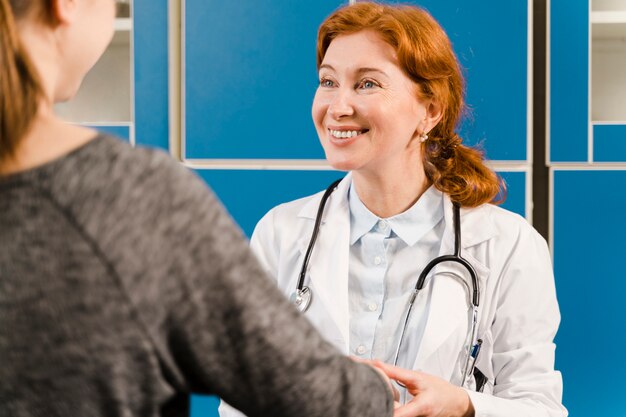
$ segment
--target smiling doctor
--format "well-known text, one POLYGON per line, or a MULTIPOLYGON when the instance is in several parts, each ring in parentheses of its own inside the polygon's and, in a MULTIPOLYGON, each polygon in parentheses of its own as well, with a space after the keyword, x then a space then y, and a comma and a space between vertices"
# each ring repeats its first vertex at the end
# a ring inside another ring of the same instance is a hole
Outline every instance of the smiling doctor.
POLYGON ((413 6, 392 6, 361 2, 337 10, 320 26, 317 48, 319 84, 312 107, 312 118, 328 161, 333 167, 350 173, 324 192, 273 208, 258 224, 251 241, 252 248, 278 284, 328 340, 349 355, 396 364, 411 371, 382 366, 392 377, 403 377, 406 387, 402 399, 408 403, 400 415, 425 416, 555 417, 568 415, 561 403, 562 378, 554 368, 555 348, 553 341, 560 319, 549 252, 544 239, 521 217, 491 204, 502 192, 499 177, 484 164, 481 152, 465 146, 454 130, 463 111, 464 86, 460 68, 446 34, 428 13, 413 6), (426 266, 438 256, 449 256, 434 265, 426 266))

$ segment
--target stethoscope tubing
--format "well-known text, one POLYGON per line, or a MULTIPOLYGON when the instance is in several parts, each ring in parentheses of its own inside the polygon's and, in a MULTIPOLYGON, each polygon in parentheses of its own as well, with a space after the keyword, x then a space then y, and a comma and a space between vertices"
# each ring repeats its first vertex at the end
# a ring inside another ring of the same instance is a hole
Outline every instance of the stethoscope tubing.
MULTIPOLYGON (((399 355, 414 303, 419 293, 423 289, 427 277, 435 266, 445 262, 458 263, 468 271, 472 282, 472 319, 468 352, 462 373, 462 378, 460 385, 464 385, 473 367, 470 368, 470 362, 476 359, 482 340, 474 344, 477 333, 477 320, 480 297, 480 289, 476 272, 471 263, 461 256, 461 240, 460 207, 459 203, 453 202, 454 254, 439 256, 429 262, 421 273, 411 294, 409 299, 400 337, 394 357, 394 366, 398 364, 399 355)), ((310 305, 312 294, 310 288, 304 285, 306 274, 314 246, 318 236, 326 203, 331 194, 343 179, 339 179, 332 183, 325 191, 319 205, 311 238, 301 268, 295 293, 291 297, 301 312, 305 312, 310 305)))
POLYGON ((323 214, 326 203, 329 197, 342 180, 343 179, 338 179, 331 184, 326 190, 320 202, 316 216, 314 227, 301 269, 299 276, 296 292, 302 292, 304 288, 304 284, 306 273, 312 252, 319 233, 323 214))

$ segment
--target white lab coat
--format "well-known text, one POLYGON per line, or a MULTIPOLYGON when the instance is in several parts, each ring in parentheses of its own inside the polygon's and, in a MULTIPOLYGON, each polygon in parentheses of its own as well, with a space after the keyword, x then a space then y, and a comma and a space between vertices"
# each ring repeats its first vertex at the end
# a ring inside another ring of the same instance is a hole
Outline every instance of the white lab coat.
MULTIPOLYGON (((522 217, 487 203, 477 208, 461 210, 462 254, 475 268, 480 284, 480 301, 478 337, 484 340, 476 365, 489 379, 483 394, 468 390, 478 417, 517 417, 566 416, 567 412, 561 404, 562 382, 560 373, 554 370, 555 335, 560 319, 549 252, 545 241, 522 217)), ((332 194, 327 203, 316 245, 310 260, 306 283, 313 291, 313 301, 305 315, 331 343, 348 355, 349 344, 348 268, 350 221, 348 195, 351 178, 350 173, 332 194)), ((468 276, 464 268, 453 263, 445 263, 436 267, 422 292, 430 294, 430 310, 427 325, 413 367, 458 384, 465 359, 463 352, 470 323, 470 302, 466 283, 457 278, 468 276)), ((258 224, 251 239, 251 246, 261 262, 288 297, 296 287, 299 273, 312 231, 322 192, 312 196, 277 206, 265 215, 258 224)), ((445 226, 440 255, 453 253, 454 243, 451 200, 444 195, 444 216, 445 226)), ((425 297, 418 297, 416 303, 425 302, 425 297)))

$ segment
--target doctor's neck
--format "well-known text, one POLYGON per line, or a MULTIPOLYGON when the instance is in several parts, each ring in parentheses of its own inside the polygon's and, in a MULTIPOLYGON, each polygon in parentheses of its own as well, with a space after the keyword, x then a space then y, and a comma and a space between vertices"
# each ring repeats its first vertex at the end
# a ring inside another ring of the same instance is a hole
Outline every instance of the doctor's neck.
POLYGON ((391 175, 384 175, 374 172, 353 171, 353 184, 360 199, 363 203, 372 213, 381 218, 388 218, 404 212, 414 205, 415 203, 430 186, 431 184, 424 171, 420 170, 408 172, 399 170, 391 175))

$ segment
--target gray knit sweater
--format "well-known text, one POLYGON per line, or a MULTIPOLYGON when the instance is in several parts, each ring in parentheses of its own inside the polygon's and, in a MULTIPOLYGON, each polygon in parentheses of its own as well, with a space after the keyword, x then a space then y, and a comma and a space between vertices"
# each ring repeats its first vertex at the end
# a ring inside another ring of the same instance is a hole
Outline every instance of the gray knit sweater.
POLYGON ((0 178, 0 416, 186 416, 190 391, 218 395, 250 416, 390 416, 393 404, 385 383, 371 368, 353 363, 331 348, 285 300, 254 260, 242 235, 202 181, 161 152, 134 148, 113 138, 100 136, 68 155, 36 169, 0 178))

